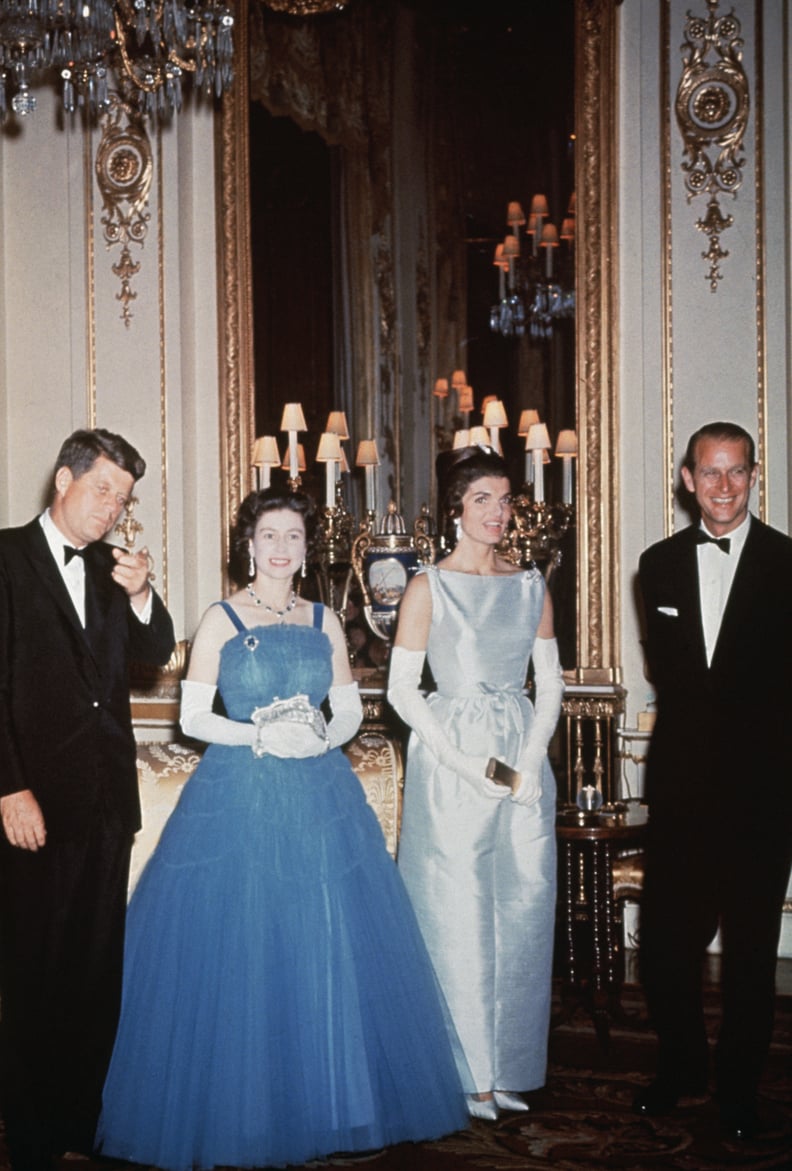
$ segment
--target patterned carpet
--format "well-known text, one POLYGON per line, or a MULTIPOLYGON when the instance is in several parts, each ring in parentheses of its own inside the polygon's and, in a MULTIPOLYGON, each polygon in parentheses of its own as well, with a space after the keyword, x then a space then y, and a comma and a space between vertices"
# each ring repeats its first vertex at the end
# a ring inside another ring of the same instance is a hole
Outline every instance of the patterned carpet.
MULTIPOLYGON (((663 1119, 643 1119, 632 1113, 631 1103, 636 1090, 650 1081, 655 1043, 645 1024, 642 996, 634 985, 626 986, 623 997, 626 1018, 612 1024, 608 1049, 601 1047, 589 1017, 582 1009, 552 1030, 550 1066, 547 1087, 529 1096, 531 1111, 526 1115, 503 1115, 498 1123, 472 1122, 469 1129, 435 1143, 403 1145, 354 1159, 341 1156, 309 1165, 314 1168, 356 1166, 377 1171, 602 1171, 607 1168, 625 1171, 792 1171, 792 995, 779 995, 772 1048, 761 1089, 762 1132, 754 1142, 739 1144, 721 1138, 717 1106, 712 1099, 683 1100, 673 1115, 663 1119)), ((61 1171, 112 1171, 114 1163, 64 1160, 61 1171)), ((708 997, 712 1040, 717 1029, 718 994, 712 989, 708 997)), ((0 1148, 0 1169, 7 1165, 0 1148)))

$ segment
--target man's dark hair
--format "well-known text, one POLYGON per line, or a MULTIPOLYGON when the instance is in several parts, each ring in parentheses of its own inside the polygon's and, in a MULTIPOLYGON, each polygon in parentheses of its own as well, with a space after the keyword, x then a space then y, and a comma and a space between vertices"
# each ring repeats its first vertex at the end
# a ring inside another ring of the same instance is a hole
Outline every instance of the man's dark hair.
POLYGON ((274 487, 266 489, 250 493, 240 504, 232 533, 228 568, 231 579, 238 585, 245 585, 253 579, 249 571, 250 554, 249 543, 253 537, 259 520, 264 513, 286 509, 303 517, 306 535, 306 559, 311 554, 316 536, 318 522, 315 504, 307 494, 274 487))
POLYGON ((731 422, 717 421, 705 425, 698 429, 690 438, 683 461, 683 465, 692 475, 695 469, 696 446, 700 440, 705 439, 736 441, 742 440, 746 445, 749 466, 752 470, 755 465, 755 446, 753 438, 746 430, 737 424, 731 422))
POLYGON ((145 461, 135 448, 122 437, 103 429, 84 430, 80 429, 72 433, 62 445, 55 464, 55 473, 62 467, 68 467, 76 480, 91 469, 98 458, 104 457, 132 476, 135 482, 141 479, 146 469, 145 461))

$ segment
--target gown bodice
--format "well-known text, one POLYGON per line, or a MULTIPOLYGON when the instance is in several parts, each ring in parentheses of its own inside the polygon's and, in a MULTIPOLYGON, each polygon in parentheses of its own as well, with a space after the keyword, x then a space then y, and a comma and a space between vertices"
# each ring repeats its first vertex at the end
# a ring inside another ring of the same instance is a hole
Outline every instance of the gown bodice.
POLYGON ((313 706, 318 707, 327 696, 332 680, 332 646, 328 637, 321 629, 322 606, 314 605, 314 622, 312 626, 287 624, 246 627, 229 603, 220 603, 239 632, 224 644, 221 653, 218 687, 229 717, 236 720, 248 720, 254 708, 299 694, 307 695, 313 706))
POLYGON ((473 686, 493 691, 521 691, 525 684, 529 662, 544 603, 545 581, 537 569, 500 576, 480 576, 427 566, 432 604, 432 620, 427 652, 438 696, 461 696, 473 686))

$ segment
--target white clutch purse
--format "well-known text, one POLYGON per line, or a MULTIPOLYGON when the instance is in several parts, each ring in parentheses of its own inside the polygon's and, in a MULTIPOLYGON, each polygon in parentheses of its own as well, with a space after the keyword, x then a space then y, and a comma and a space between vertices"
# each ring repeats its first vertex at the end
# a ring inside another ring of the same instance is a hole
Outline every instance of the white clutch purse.
POLYGON ((319 738, 327 739, 326 723, 322 712, 311 704, 307 695, 300 694, 284 699, 275 699, 271 704, 254 709, 251 715, 252 722, 260 729, 271 723, 278 721, 286 721, 304 724, 310 726, 319 738))

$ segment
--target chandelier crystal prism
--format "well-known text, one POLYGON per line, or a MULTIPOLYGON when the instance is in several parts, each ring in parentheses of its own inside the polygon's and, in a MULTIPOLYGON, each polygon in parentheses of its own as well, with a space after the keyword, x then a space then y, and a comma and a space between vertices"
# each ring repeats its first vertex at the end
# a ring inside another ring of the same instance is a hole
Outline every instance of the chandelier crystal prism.
POLYGON ((70 114, 80 107, 92 119, 108 109, 110 84, 116 80, 125 101, 150 118, 164 117, 181 109, 184 82, 192 77, 192 86, 204 95, 220 97, 233 80, 233 14, 224 0, 205 0, 192 6, 188 0, 0 0, 0 121, 10 110, 22 118, 36 109, 32 86, 53 80, 60 88, 65 112, 70 114))

